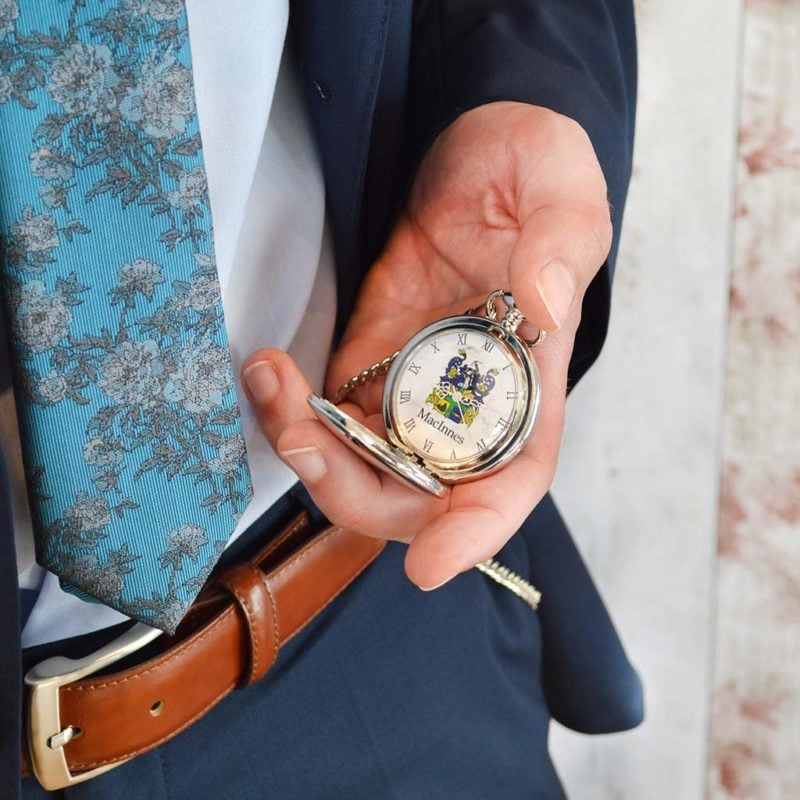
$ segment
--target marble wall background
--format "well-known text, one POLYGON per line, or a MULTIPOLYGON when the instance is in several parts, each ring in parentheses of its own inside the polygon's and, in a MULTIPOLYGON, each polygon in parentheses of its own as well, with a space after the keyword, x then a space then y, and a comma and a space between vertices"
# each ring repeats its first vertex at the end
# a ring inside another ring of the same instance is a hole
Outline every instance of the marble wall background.
POLYGON ((800 3, 789 0, 703 0, 640 0, 637 11, 640 42, 640 105, 634 176, 624 230, 610 335, 605 355, 573 395, 555 494, 614 615, 632 657, 646 680, 648 719, 637 732, 605 737, 583 737, 558 728, 553 731, 553 752, 570 796, 582 800, 795 800, 800 797, 800 3))

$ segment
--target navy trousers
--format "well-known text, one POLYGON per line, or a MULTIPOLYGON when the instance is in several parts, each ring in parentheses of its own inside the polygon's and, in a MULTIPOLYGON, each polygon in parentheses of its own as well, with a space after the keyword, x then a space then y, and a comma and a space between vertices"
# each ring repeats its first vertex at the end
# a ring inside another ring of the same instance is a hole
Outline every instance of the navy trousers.
POLYGON ((533 581, 544 593, 539 613, 474 569, 434 592, 424 593, 408 582, 403 573, 404 546, 393 543, 367 572, 283 650, 275 667, 262 682, 233 694, 175 740, 92 781, 60 793, 47 794, 31 778, 22 782, 24 800, 59 796, 71 800, 384 800, 555 799, 565 797, 546 749, 551 715, 586 733, 619 730, 638 724, 642 713, 641 687, 553 503, 547 497, 500 555, 502 561, 533 581), (565 580, 572 588, 567 596, 556 587, 565 580))

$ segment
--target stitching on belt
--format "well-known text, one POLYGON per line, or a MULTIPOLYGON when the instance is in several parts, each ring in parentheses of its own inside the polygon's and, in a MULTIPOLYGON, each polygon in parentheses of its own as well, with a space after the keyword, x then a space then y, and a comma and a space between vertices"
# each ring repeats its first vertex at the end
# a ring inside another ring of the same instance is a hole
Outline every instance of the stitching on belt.
POLYGON ((258 673, 259 664, 258 633, 256 629, 254 612, 250 607, 248 603, 248 599, 245 593, 240 592, 232 581, 229 587, 242 607, 246 616, 249 629, 248 633, 248 637, 250 641, 251 657, 251 663, 247 671, 248 675, 248 682, 253 675, 258 673))
POLYGON ((90 683, 84 685, 78 684, 71 684, 61 689, 65 692, 85 691, 119 685, 159 670, 184 654, 195 648, 221 624, 226 618, 236 611, 234 606, 227 609, 198 636, 179 646, 177 651, 165 660, 133 675, 126 676, 119 679, 98 684, 90 683))
POLYGON ((283 565, 270 576, 276 578, 296 563, 307 557, 314 549, 319 547, 323 544, 333 535, 342 531, 343 529, 339 527, 333 527, 323 534, 310 546, 302 550, 291 558, 287 563, 283 565))
POLYGON ((178 728, 169 732, 154 742, 132 751, 100 761, 81 763, 77 763, 70 766, 73 771, 78 771, 82 769, 89 769, 130 758, 149 751, 171 739, 182 732, 235 689, 237 683, 232 683, 226 687, 220 695, 216 697, 199 711, 190 719, 178 728))

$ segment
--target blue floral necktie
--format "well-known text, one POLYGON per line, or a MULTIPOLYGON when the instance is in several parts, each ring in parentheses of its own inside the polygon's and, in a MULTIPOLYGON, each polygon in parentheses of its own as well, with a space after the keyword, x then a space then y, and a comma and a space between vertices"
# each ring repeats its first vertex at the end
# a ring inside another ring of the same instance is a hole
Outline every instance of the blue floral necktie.
POLYGON ((4 246, 2 273, 22 440, 39 560, 77 594, 85 594, 163 630, 173 631, 211 571, 251 494, 215 266, 206 180, 194 97, 186 16, 182 0, 36 0, 0 0, 0 225, 4 246))

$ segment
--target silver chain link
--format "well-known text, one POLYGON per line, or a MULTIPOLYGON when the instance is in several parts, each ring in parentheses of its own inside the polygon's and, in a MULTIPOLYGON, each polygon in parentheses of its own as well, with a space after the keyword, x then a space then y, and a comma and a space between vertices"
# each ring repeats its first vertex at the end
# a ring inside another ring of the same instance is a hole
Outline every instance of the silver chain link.
POLYGON ((538 608, 542 595, 531 583, 512 570, 493 559, 489 559, 476 565, 477 569, 485 574, 500 585, 507 589, 520 598, 535 610, 538 608))
POLYGON ((355 376, 339 387, 331 401, 335 406, 344 401, 353 391, 363 385, 387 374, 391 365, 400 353, 397 351, 391 355, 372 365, 355 376))

